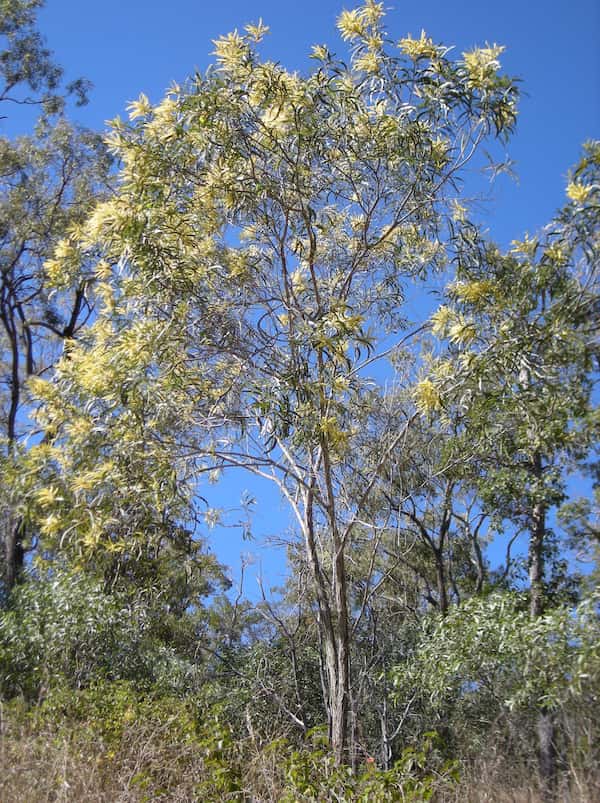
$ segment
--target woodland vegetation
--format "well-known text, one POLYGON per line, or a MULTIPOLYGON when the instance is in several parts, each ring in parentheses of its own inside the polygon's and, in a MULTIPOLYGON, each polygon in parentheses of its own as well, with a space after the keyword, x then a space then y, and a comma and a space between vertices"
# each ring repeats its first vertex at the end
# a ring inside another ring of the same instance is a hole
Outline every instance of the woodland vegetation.
POLYGON ((37 27, 38 0, 0 0, 0 118, 9 119, 21 103, 39 109, 31 135, 0 138, 0 524, 2 560, 0 628, 0 798, 4 801, 593 801, 600 785, 600 648, 597 409, 600 218, 600 142, 587 142, 569 176, 564 205, 543 230, 500 249, 479 224, 464 173, 512 132, 517 118, 518 84, 502 72, 498 45, 459 54, 425 36, 392 40, 385 29, 383 7, 372 0, 338 18, 344 61, 322 44, 313 48, 314 69, 303 75, 261 58, 262 22, 216 40, 214 67, 175 86, 154 106, 142 94, 104 136, 68 122, 72 102, 86 103, 89 88, 83 79, 67 86, 37 27), (231 472, 248 472, 275 483, 294 520, 286 583, 254 602, 235 590, 207 543, 221 512, 211 505, 211 483, 225 482, 231 472), (423 320, 409 320, 406 299, 423 297, 423 320), (427 290, 445 286, 431 313, 427 290))

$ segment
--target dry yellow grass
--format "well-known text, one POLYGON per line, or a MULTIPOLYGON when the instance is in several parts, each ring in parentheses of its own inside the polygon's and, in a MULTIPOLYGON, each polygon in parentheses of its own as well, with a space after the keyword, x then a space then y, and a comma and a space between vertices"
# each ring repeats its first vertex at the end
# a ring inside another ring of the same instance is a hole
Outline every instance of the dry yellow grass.
MULTIPOLYGON (((98 736, 80 724, 70 732, 66 729, 36 728, 32 721, 11 722, 4 719, 0 736, 0 803, 153 803, 158 800, 173 803, 204 803, 234 801, 253 803, 277 803, 284 792, 281 768, 274 750, 261 751, 246 743, 248 755, 242 766, 243 788, 227 790, 227 784, 219 787, 219 766, 214 780, 215 768, 197 743, 173 742, 161 727, 143 727, 137 722, 126 728, 119 743, 110 747, 98 736)), ((454 789, 434 799, 439 803, 544 803, 532 779, 523 773, 516 777, 503 765, 482 762, 480 766, 464 771, 462 779, 454 789)), ((597 803, 600 799, 600 774, 572 772, 561 787, 556 803, 597 803)))

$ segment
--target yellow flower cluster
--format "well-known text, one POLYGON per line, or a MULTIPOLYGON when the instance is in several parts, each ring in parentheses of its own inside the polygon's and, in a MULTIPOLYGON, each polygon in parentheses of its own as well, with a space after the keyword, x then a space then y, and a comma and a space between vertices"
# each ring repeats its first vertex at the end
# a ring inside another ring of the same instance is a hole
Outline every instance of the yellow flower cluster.
POLYGON ((473 304, 477 304, 488 299, 494 294, 495 288, 495 284, 489 280, 479 280, 481 281, 463 282, 455 283, 452 287, 452 292, 455 297, 462 301, 473 304))
POLYGON ((591 187, 577 182, 571 182, 567 185, 566 194, 569 199, 578 204, 584 203, 587 199, 591 191, 591 187))
POLYGON ((431 331, 435 334, 442 337, 447 336, 451 342, 463 345, 467 345, 475 339, 477 333, 475 327, 472 322, 468 321, 462 314, 443 304, 431 317, 431 331))
POLYGON ((478 48, 472 51, 463 53, 464 62, 471 85, 478 87, 484 87, 493 80, 500 66, 498 58, 505 48, 503 46, 496 45, 486 48, 478 48))
POLYGON ((441 408, 441 398, 439 392, 433 382, 429 379, 425 379, 418 383, 414 388, 413 395, 416 407, 423 415, 428 414, 441 408))
POLYGON ((215 47, 213 53, 216 57, 218 62, 225 68, 234 68, 242 63, 248 52, 248 46, 244 38, 239 34, 237 30, 236 30, 216 40, 212 40, 215 47))
POLYGON ((147 116, 152 110, 152 106, 147 96, 143 93, 141 93, 137 101, 133 101, 127 105, 127 109, 129 113, 129 119, 132 121, 138 118, 147 116))
POLYGON ((438 49, 431 38, 427 37, 423 29, 419 39, 415 39, 410 36, 404 38, 399 41, 399 48, 410 58, 416 61, 421 58, 434 59, 438 54, 438 49))
POLYGON ((454 312, 446 305, 442 305, 431 317, 431 329, 433 333, 439 336, 445 335, 447 328, 454 319, 454 312))
POLYGON ((50 507, 59 499, 59 495, 57 489, 51 486, 47 486, 38 490, 36 494, 36 498, 39 504, 43 507, 50 507))
POLYGON ((380 63, 376 53, 372 51, 368 51, 368 52, 361 54, 354 62, 355 69, 369 74, 375 74, 379 71, 380 63))
POLYGON ((251 24, 244 26, 249 38, 256 43, 260 42, 269 31, 269 27, 263 24, 262 19, 260 19, 256 25, 251 24))
POLYGON ((340 15, 337 21, 337 26, 344 41, 352 41, 359 37, 363 37, 366 33, 366 22, 362 9, 354 9, 350 11, 344 10, 340 15))
POLYGON ((431 144, 431 157, 436 168, 441 169, 449 162, 449 153, 450 143, 446 139, 437 137, 439 138, 432 139, 431 144))

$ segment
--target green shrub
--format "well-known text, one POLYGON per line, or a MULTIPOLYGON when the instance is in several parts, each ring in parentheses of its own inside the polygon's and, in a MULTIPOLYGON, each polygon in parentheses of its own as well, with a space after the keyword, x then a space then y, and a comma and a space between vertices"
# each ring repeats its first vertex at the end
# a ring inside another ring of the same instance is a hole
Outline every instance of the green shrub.
POLYGON ((285 766, 285 791, 280 799, 282 803, 317 802, 328 800, 356 801, 356 803, 366 803, 392 801, 426 801, 431 799, 435 793, 454 784, 458 779, 457 763, 442 760, 436 748, 438 740, 437 733, 427 733, 420 748, 407 747, 390 770, 380 770, 369 759, 360 771, 354 773, 349 766, 336 765, 323 733, 317 730, 311 733, 313 747, 300 750, 294 750, 290 753, 285 766))
POLYGON ((6 699, 21 694, 28 699, 36 699, 53 686, 86 687, 96 678, 131 680, 139 686, 155 687, 167 692, 188 690, 194 683, 195 667, 157 637, 153 610, 144 599, 130 600, 119 594, 106 594, 100 583, 82 573, 59 571, 28 580, 13 591, 8 610, 0 612, 0 695, 6 699))

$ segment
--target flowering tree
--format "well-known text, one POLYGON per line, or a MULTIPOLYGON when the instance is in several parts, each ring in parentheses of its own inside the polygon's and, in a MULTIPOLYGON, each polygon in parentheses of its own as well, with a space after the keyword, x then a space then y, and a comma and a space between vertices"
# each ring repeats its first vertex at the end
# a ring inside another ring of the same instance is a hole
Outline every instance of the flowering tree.
MULTIPOLYGON (((384 340, 402 325, 403 284, 445 264, 459 173, 486 137, 507 134, 515 120, 515 84, 499 73, 499 47, 474 50, 453 62, 447 50, 424 35, 391 43, 382 24, 383 6, 369 0, 361 8, 341 13, 337 27, 352 49, 348 65, 334 57, 325 45, 312 49, 316 67, 305 77, 259 58, 256 46, 267 30, 261 23, 215 41, 216 65, 181 89, 176 85, 156 107, 143 96, 130 106, 130 122, 115 121, 110 143, 123 165, 117 197, 97 208, 81 237, 70 237, 49 267, 57 283, 66 282, 91 249, 103 249, 96 271, 104 306, 85 347, 72 349, 61 367, 59 387, 37 388, 46 401, 44 416, 62 448, 62 485, 55 495, 70 500, 56 528, 91 545, 109 544, 119 550, 113 496, 96 493, 131 455, 169 454, 137 488, 140 501, 162 492, 171 482, 191 488, 202 473, 240 468, 274 481, 289 504, 301 533, 312 579, 322 651, 331 742, 339 762, 348 754, 351 622, 345 565, 353 531, 374 487, 383 462, 402 445, 411 417, 381 433, 380 458, 368 471, 360 495, 345 493, 369 396, 368 366, 382 354, 384 340), (103 462, 97 434, 109 427, 120 457, 103 462), (82 464, 87 459, 95 465, 95 478, 82 484, 82 464)), ((144 537, 143 515, 127 533, 144 537)), ((120 486, 137 512, 136 497, 120 486)))

